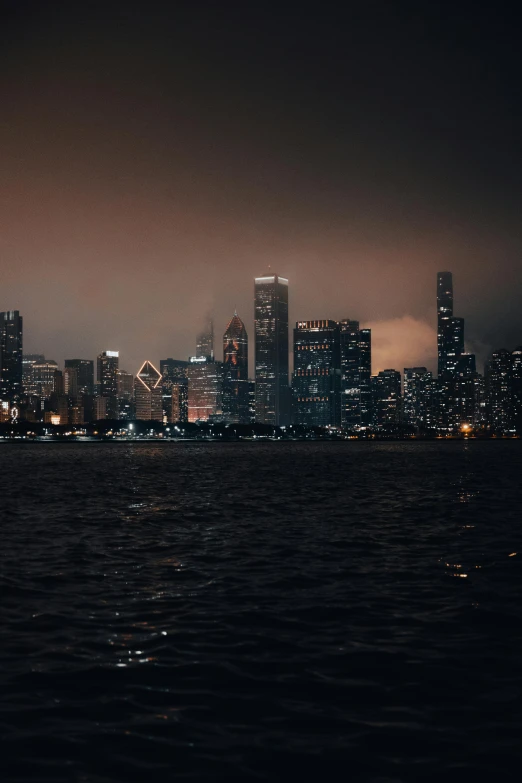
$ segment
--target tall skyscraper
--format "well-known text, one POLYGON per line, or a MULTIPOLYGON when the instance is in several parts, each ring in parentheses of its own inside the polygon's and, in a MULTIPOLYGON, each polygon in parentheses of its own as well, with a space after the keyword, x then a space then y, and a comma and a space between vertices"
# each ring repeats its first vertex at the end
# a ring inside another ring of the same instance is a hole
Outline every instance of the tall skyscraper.
POLYGON ((188 371, 188 422, 207 421, 222 415, 223 368, 222 362, 217 362, 207 357, 190 357, 188 371))
POLYGON ((354 320, 344 319, 339 323, 340 332, 341 370, 342 379, 341 392, 341 422, 343 427, 349 428, 366 427, 372 423, 371 366, 371 329, 360 329, 359 322, 354 320))
POLYGON ((23 366, 23 319, 18 310, 0 312, 0 400, 6 401, 10 403, 18 403, 22 394, 23 366))
POLYGON ((198 334, 196 344, 196 357, 208 357, 212 359, 214 358, 214 331, 212 318, 210 319, 203 330, 203 331, 198 334))
POLYGON ((99 396, 106 398, 107 400, 106 412, 109 419, 118 418, 118 389, 117 374, 119 367, 119 351, 103 351, 97 358, 97 371, 99 390, 99 396))
POLYGON ((438 272, 437 279, 437 308, 438 372, 439 377, 446 375, 453 375, 456 370, 457 363, 464 350, 464 319, 453 316, 453 285, 452 272, 438 272))
POLYGON ((135 404, 136 412, 136 419, 148 421, 163 421, 162 393, 161 382, 162 378, 161 374, 150 361, 145 361, 136 375, 134 383, 135 404))
POLYGON ((236 312, 227 325, 223 338, 223 415, 225 420, 234 423, 248 423, 249 419, 248 354, 248 336, 244 325, 236 312))
POLYGON ((341 426, 341 372, 340 349, 340 332, 338 323, 332 320, 298 321, 294 330, 294 361, 293 396, 294 424, 311 426, 341 426))
POLYGON ((277 275, 269 274, 255 279, 255 370, 256 392, 256 421, 263 424, 281 425, 289 422, 289 403, 290 399, 288 381, 288 280, 277 275))
POLYGON ((93 360, 81 359, 65 359, 65 369, 70 368, 75 369, 77 374, 78 395, 94 395, 94 364, 93 360))

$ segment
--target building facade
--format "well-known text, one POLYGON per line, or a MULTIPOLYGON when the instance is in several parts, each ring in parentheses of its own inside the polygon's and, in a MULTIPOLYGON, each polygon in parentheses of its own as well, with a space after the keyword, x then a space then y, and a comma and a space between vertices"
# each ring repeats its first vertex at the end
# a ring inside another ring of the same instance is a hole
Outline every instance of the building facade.
POLYGON ((0 400, 6 401, 12 404, 17 404, 20 400, 23 390, 23 319, 18 310, 0 312, 0 400))
POLYGON ((269 274, 255 279, 255 371, 256 393, 256 421, 263 424, 282 425, 289 423, 290 396, 289 392, 288 297, 288 279, 276 275, 269 274))
POLYGON ((188 371, 188 422, 208 421, 222 416, 223 372, 223 366, 221 362, 217 362, 208 357, 190 357, 188 371))
POLYGON ((169 358, 160 360, 160 370, 162 377, 163 407, 164 415, 169 423, 188 422, 188 370, 189 362, 187 361, 169 358))
POLYGON ((377 428, 389 431, 396 431, 401 424, 402 412, 401 373, 393 369, 386 369, 371 378, 372 386, 374 424, 377 428))
POLYGON ((137 420, 154 421, 163 421, 163 400, 161 382, 162 378, 161 374, 150 361, 145 361, 136 375, 134 386, 135 417, 137 420))
POLYGON ((433 403, 433 374, 424 367, 411 367, 404 370, 403 421, 405 425, 417 429, 432 429, 435 425, 433 403))
POLYGON ((309 426, 341 426, 341 377, 340 330, 337 322, 330 320, 298 321, 294 330, 293 413, 295 424, 309 426))
POLYGON ((340 337, 341 372, 341 420, 342 426, 348 429, 354 429, 371 426, 372 421, 371 366, 371 329, 360 329, 359 321, 344 319, 339 323, 340 337))
POLYGON ((223 338, 223 416, 226 421, 241 424, 248 423, 249 419, 248 354, 248 337, 244 324, 236 312, 227 325, 223 338))
POLYGON ((118 383, 119 355, 119 351, 103 351, 97 358, 97 375, 99 395, 107 399, 107 419, 118 419, 118 383))
POLYGON ((94 395, 94 361, 85 359, 66 359, 64 364, 66 371, 68 368, 76 370, 77 377, 78 395, 94 395))

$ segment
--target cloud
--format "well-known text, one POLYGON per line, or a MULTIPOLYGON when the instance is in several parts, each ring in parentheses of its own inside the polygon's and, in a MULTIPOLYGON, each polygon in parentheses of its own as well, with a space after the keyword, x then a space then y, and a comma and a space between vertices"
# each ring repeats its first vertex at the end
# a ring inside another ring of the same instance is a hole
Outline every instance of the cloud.
POLYGON ((403 372, 405 367, 420 366, 425 366, 432 371, 436 371, 437 359, 437 333, 435 327, 422 320, 407 315, 398 318, 365 322, 362 327, 372 329, 372 373, 376 374, 383 369, 395 369, 403 372))

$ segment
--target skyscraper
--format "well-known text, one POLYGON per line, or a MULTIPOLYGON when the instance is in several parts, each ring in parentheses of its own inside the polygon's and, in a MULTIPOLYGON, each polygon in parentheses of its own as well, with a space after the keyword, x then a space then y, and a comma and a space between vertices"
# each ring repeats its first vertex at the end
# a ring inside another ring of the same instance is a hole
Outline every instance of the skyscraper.
POLYGON ((99 388, 99 396, 106 398, 107 402, 106 410, 108 419, 118 418, 118 389, 117 374, 119 367, 119 351, 103 351, 97 358, 97 372, 99 388))
POLYGON ((24 354, 22 361, 22 382, 24 394, 34 395, 38 393, 34 386, 33 369, 35 364, 45 362, 45 358, 43 354, 24 354))
POLYGON ((372 420, 371 411, 372 404, 371 387, 371 329, 360 329, 359 322, 354 320, 344 319, 339 324, 340 332, 341 372, 342 377, 341 394, 341 422, 343 427, 349 428, 370 426, 372 420))
POLYGON ((248 336, 244 325, 236 312, 227 325, 223 338, 223 415, 226 420, 232 423, 248 423, 249 419, 248 354, 248 336))
POLYGON ((275 425, 287 424, 289 420, 288 351, 288 280, 277 275, 268 274, 255 279, 255 370, 256 392, 256 422, 275 425))
POLYGON ((77 375, 78 395, 94 395, 94 364, 93 360, 81 359, 65 359, 65 369, 69 368, 76 369, 77 375))
POLYGON ((438 377, 455 374, 456 366, 460 356, 464 351, 464 319, 453 316, 453 285, 452 272, 438 272, 437 279, 437 317, 438 361, 438 377))
POLYGON ((22 394, 23 364, 23 319, 18 310, 0 312, 0 400, 6 401, 10 403, 18 403, 22 394))
POLYGON ((162 393, 161 382, 162 378, 161 374, 150 361, 145 361, 139 370, 135 378, 134 387, 136 415, 136 419, 148 421, 163 421, 162 393))
POLYGON ((205 421, 222 415, 223 367, 222 362, 217 362, 207 357, 190 357, 188 371, 188 422, 205 421))
POLYGON ((341 388, 340 335, 338 322, 330 320, 298 321, 294 330, 294 361, 293 394, 294 424, 311 426, 340 426, 341 420, 340 396, 341 388))
POLYGON ((212 359, 214 358, 214 331, 212 318, 210 319, 203 330, 203 331, 198 334, 196 344, 196 357, 208 357, 212 359))

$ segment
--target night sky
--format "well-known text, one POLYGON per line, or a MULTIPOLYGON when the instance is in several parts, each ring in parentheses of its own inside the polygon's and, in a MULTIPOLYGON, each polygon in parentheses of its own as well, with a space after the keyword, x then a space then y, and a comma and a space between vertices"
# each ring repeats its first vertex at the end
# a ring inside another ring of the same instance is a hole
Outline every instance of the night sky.
POLYGON ((134 373, 145 359, 184 358, 195 351, 195 335, 211 311, 219 337, 236 307, 253 341, 253 278, 271 268, 290 279, 290 320, 350 317, 374 328, 374 370, 422 364, 435 368, 435 273, 446 268, 454 272, 455 314, 466 318, 467 347, 483 359, 491 349, 522 344, 522 177, 522 137, 520 32, 506 5, 462 5, 377 3, 348 4, 342 13, 329 3, 273 7, 264 3, 173 3, 170 10, 153 2, 12 2, 0 2, 0 310, 19 309, 25 317, 25 352, 41 352, 62 364, 64 358, 94 358, 101 350, 120 350, 122 368, 134 373))

